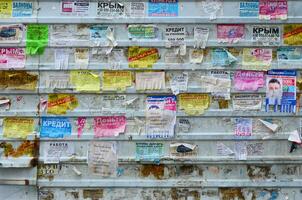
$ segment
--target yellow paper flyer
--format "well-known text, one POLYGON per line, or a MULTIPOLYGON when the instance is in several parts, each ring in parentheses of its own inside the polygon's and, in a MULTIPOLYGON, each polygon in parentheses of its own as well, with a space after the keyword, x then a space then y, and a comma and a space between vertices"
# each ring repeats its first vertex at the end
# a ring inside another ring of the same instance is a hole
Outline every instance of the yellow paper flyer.
POLYGON ((284 31, 283 36, 284 40, 284 44, 291 45, 302 45, 302 24, 285 24, 284 27, 284 31))
POLYGON ((152 68, 153 64, 156 63, 159 58, 158 50, 155 48, 149 48, 133 47, 129 47, 128 52, 128 59, 129 67, 132 68, 152 68))
POLYGON ((3 122, 3 136, 7 138, 20 138, 24 139, 30 134, 34 132, 34 119, 30 118, 5 118, 3 122))
POLYGON ((185 113, 189 115, 195 115, 193 116, 199 115, 204 113, 205 109, 208 109, 210 105, 210 96, 207 94, 180 94, 179 97, 179 106, 182 111, 183 109, 185 113))
POLYGON ((132 73, 129 71, 104 71, 103 74, 103 78, 102 89, 105 91, 114 91, 118 90, 125 91, 126 89, 126 87, 130 87, 132 84, 132 73))
POLYGON ((99 75, 94 73, 89 70, 77 70, 75 71, 71 71, 70 74, 70 81, 75 87, 77 91, 86 91, 95 92, 100 91, 100 79, 99 75))
POLYGON ((4 18, 8 18, 12 16, 12 0, 1 0, 0 3, 0 17, 4 18))
POLYGON ((78 101, 75 95, 67 94, 50 94, 48 95, 47 112, 49 114, 61 115, 67 113, 67 110, 74 110, 78 105, 78 101))

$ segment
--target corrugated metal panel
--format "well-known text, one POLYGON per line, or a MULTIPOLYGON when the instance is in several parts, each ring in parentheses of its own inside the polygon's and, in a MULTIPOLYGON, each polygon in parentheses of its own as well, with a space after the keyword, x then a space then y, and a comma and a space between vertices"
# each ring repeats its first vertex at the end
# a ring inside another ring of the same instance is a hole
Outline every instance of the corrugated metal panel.
MULTIPOLYGON (((264 103, 265 87, 253 92, 236 91, 232 80, 231 98, 226 109, 219 108, 218 101, 214 100, 204 114, 196 116, 190 116, 178 108, 174 138, 149 138, 145 128, 146 118, 146 98, 151 95, 172 95, 170 83, 173 77, 188 73, 188 89, 186 93, 210 93, 202 87, 201 77, 209 74, 210 70, 222 70, 229 73, 234 81, 234 71, 245 68, 241 65, 244 47, 260 47, 274 50, 271 69, 296 69, 300 78, 300 63, 279 64, 277 57, 277 49, 286 45, 283 40, 274 44, 260 44, 253 41, 252 34, 254 25, 274 25, 280 28, 280 35, 284 34, 283 24, 300 23, 302 17, 299 11, 302 4, 299 0, 288 0, 288 20, 260 20, 256 17, 239 17, 239 3, 248 1, 238 1, 226 0, 222 2, 222 7, 214 20, 201 8, 204 1, 198 0, 186 1, 178 0, 178 17, 148 17, 148 1, 123 0, 119 2, 126 8, 125 17, 108 19, 97 16, 97 1, 83 1, 90 4, 85 16, 65 16, 61 14, 61 1, 41 0, 33 3, 33 12, 30 17, 18 17, 0 18, 0 24, 26 24, 36 23, 49 25, 49 42, 43 55, 27 56, 24 70, 29 73, 9 70, 21 77, 34 75, 38 76, 37 85, 33 90, 25 90, 7 86, 0 81, 0 97, 11 100, 9 108, 0 106, 1 127, 0 132, 3 133, 3 120, 10 117, 34 118, 34 131, 25 139, 7 138, 0 134, 0 199, 38 199, 42 200, 79 199, 130 199, 159 200, 163 199, 180 200, 256 200, 298 200, 302 198, 301 155, 301 147, 290 154, 291 143, 287 139, 294 130, 300 130, 301 112, 293 113, 266 112, 264 103), (128 68, 128 48, 133 46, 150 47, 157 48, 160 57, 150 70, 165 71, 166 89, 141 91, 136 89, 134 81, 125 91, 80 92, 69 82, 70 71, 78 69, 91 69, 99 78, 102 85, 102 73, 106 70, 128 70, 133 74, 146 69, 128 68), (118 169, 113 177, 103 177, 91 173, 88 166, 88 156, 89 146, 92 141, 117 142, 118 169), (127 116, 127 125, 125 133, 117 137, 95 138, 93 125, 94 117, 114 115, 127 116), (39 133, 43 117, 67 117, 72 127, 71 134, 62 138, 42 138, 39 133), (116 58, 106 53, 103 42, 97 43, 90 40, 90 26, 94 24, 108 26, 114 30, 114 41, 118 44, 111 50, 120 55, 116 58), (237 43, 221 43, 216 39, 217 24, 234 24, 244 24, 245 36, 237 43), (165 28, 170 25, 184 27, 186 31, 186 55, 181 56, 175 52, 176 48, 169 48, 165 35, 165 28), (79 104, 60 115, 49 113, 46 106, 51 94, 70 94, 79 104), (260 94, 263 102, 260 111, 236 111, 232 105, 232 98, 238 94, 260 94), (189 53, 195 48, 194 27, 209 28, 209 34, 202 63, 192 64, 189 53), (159 160, 153 161, 137 160, 136 144, 146 142, 161 143, 163 147, 163 154, 159 160), (49 142, 64 142, 73 145, 75 149, 72 155, 61 155, 58 163, 48 164, 46 153, 49 142), (130 40, 128 36, 128 26, 137 24, 154 25, 156 29, 156 38, 149 40, 130 40), (225 48, 238 60, 234 65, 226 67, 212 65, 212 51, 217 48, 225 48), (251 118, 253 122, 253 135, 239 138, 234 135, 235 120, 241 117, 251 118), (187 143, 197 145, 197 151, 191 156, 172 157, 170 145, 176 142, 187 143), (76 63, 74 54, 77 48, 87 48, 89 52, 89 65, 85 68, 76 63), (146 12, 143 18, 130 16, 130 2, 144 2, 146 12), (69 58, 68 66, 61 68, 56 65, 55 51, 64 49, 69 58), (247 150, 247 160, 238 160, 234 154, 237 142, 246 142, 247 150), (268 120, 280 126, 276 133, 272 133, 258 120, 268 120), (87 117, 82 136, 78 137, 78 117, 87 117), (221 145, 233 152, 222 157, 218 152, 221 145)), ((20 43, 0 43, 1 48, 11 47, 26 48, 26 30, 20 43)), ((298 89, 297 94, 302 94, 298 89)))

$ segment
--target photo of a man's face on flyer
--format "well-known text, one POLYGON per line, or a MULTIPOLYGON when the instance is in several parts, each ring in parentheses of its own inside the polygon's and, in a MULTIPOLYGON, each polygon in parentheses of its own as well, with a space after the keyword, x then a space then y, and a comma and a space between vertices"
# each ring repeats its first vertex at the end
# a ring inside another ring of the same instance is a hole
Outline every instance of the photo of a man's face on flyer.
POLYGON ((282 79, 276 78, 269 78, 268 77, 267 82, 266 96, 268 100, 270 105, 281 105, 282 93, 283 92, 282 90, 283 86, 282 83, 282 79))

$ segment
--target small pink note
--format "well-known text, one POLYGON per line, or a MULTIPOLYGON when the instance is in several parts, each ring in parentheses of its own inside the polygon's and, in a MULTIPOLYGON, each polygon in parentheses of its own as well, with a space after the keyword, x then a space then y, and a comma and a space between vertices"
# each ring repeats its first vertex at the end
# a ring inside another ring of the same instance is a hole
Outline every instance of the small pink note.
POLYGON ((78 127, 78 138, 80 138, 82 136, 84 127, 85 127, 86 121, 86 117, 78 117, 77 125, 78 127))
POLYGON ((98 138, 99 137, 107 137, 118 136, 119 134, 124 132, 126 127, 126 117, 124 116, 101 116, 99 117, 95 117, 94 120, 94 136, 98 138))
POLYGON ((240 91, 257 91, 258 89, 259 88, 264 87, 265 82, 264 77, 264 72, 260 71, 252 71, 238 70, 240 71, 236 71, 234 75, 234 86, 235 90, 240 91))
POLYGON ((265 19, 269 20, 274 19, 287 19, 288 7, 287 0, 260 0, 259 3, 259 18, 261 19, 265 19))
POLYGON ((22 48, 1 48, 0 51, 0 69, 17 69, 24 68, 25 66, 26 59, 25 50, 22 48))
POLYGON ((217 38, 219 42, 221 42, 236 43, 237 42, 244 37, 244 25, 242 24, 218 24, 217 27, 217 38))

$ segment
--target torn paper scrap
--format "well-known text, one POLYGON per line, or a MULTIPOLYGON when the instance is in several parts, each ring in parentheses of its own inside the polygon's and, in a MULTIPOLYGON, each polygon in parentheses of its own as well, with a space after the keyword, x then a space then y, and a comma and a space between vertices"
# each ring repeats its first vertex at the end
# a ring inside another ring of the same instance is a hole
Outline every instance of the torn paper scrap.
POLYGON ((185 143, 171 143, 170 146, 170 153, 171 157, 188 157, 197 156, 198 152, 197 151, 197 145, 193 144, 185 143))
POLYGON ((278 124, 274 124, 264 120, 260 119, 258 119, 262 124, 273 132, 275 133, 279 128, 279 125, 278 124))
POLYGON ((296 129, 295 131, 292 131, 289 135, 288 141, 294 142, 300 144, 302 143, 301 140, 301 138, 299 133, 296 129))
POLYGON ((104 177, 112 177, 116 176, 117 166, 118 166, 117 147, 117 143, 115 142, 101 141, 93 141, 89 143, 88 160, 88 166, 90 173, 104 177))
POLYGON ((235 154, 235 152, 230 148, 224 144, 220 142, 219 141, 216 145, 217 153, 218 156, 230 156, 235 154))
POLYGON ((136 72, 136 80, 135 78, 136 86, 136 90, 158 90, 165 89, 165 72, 136 72))

